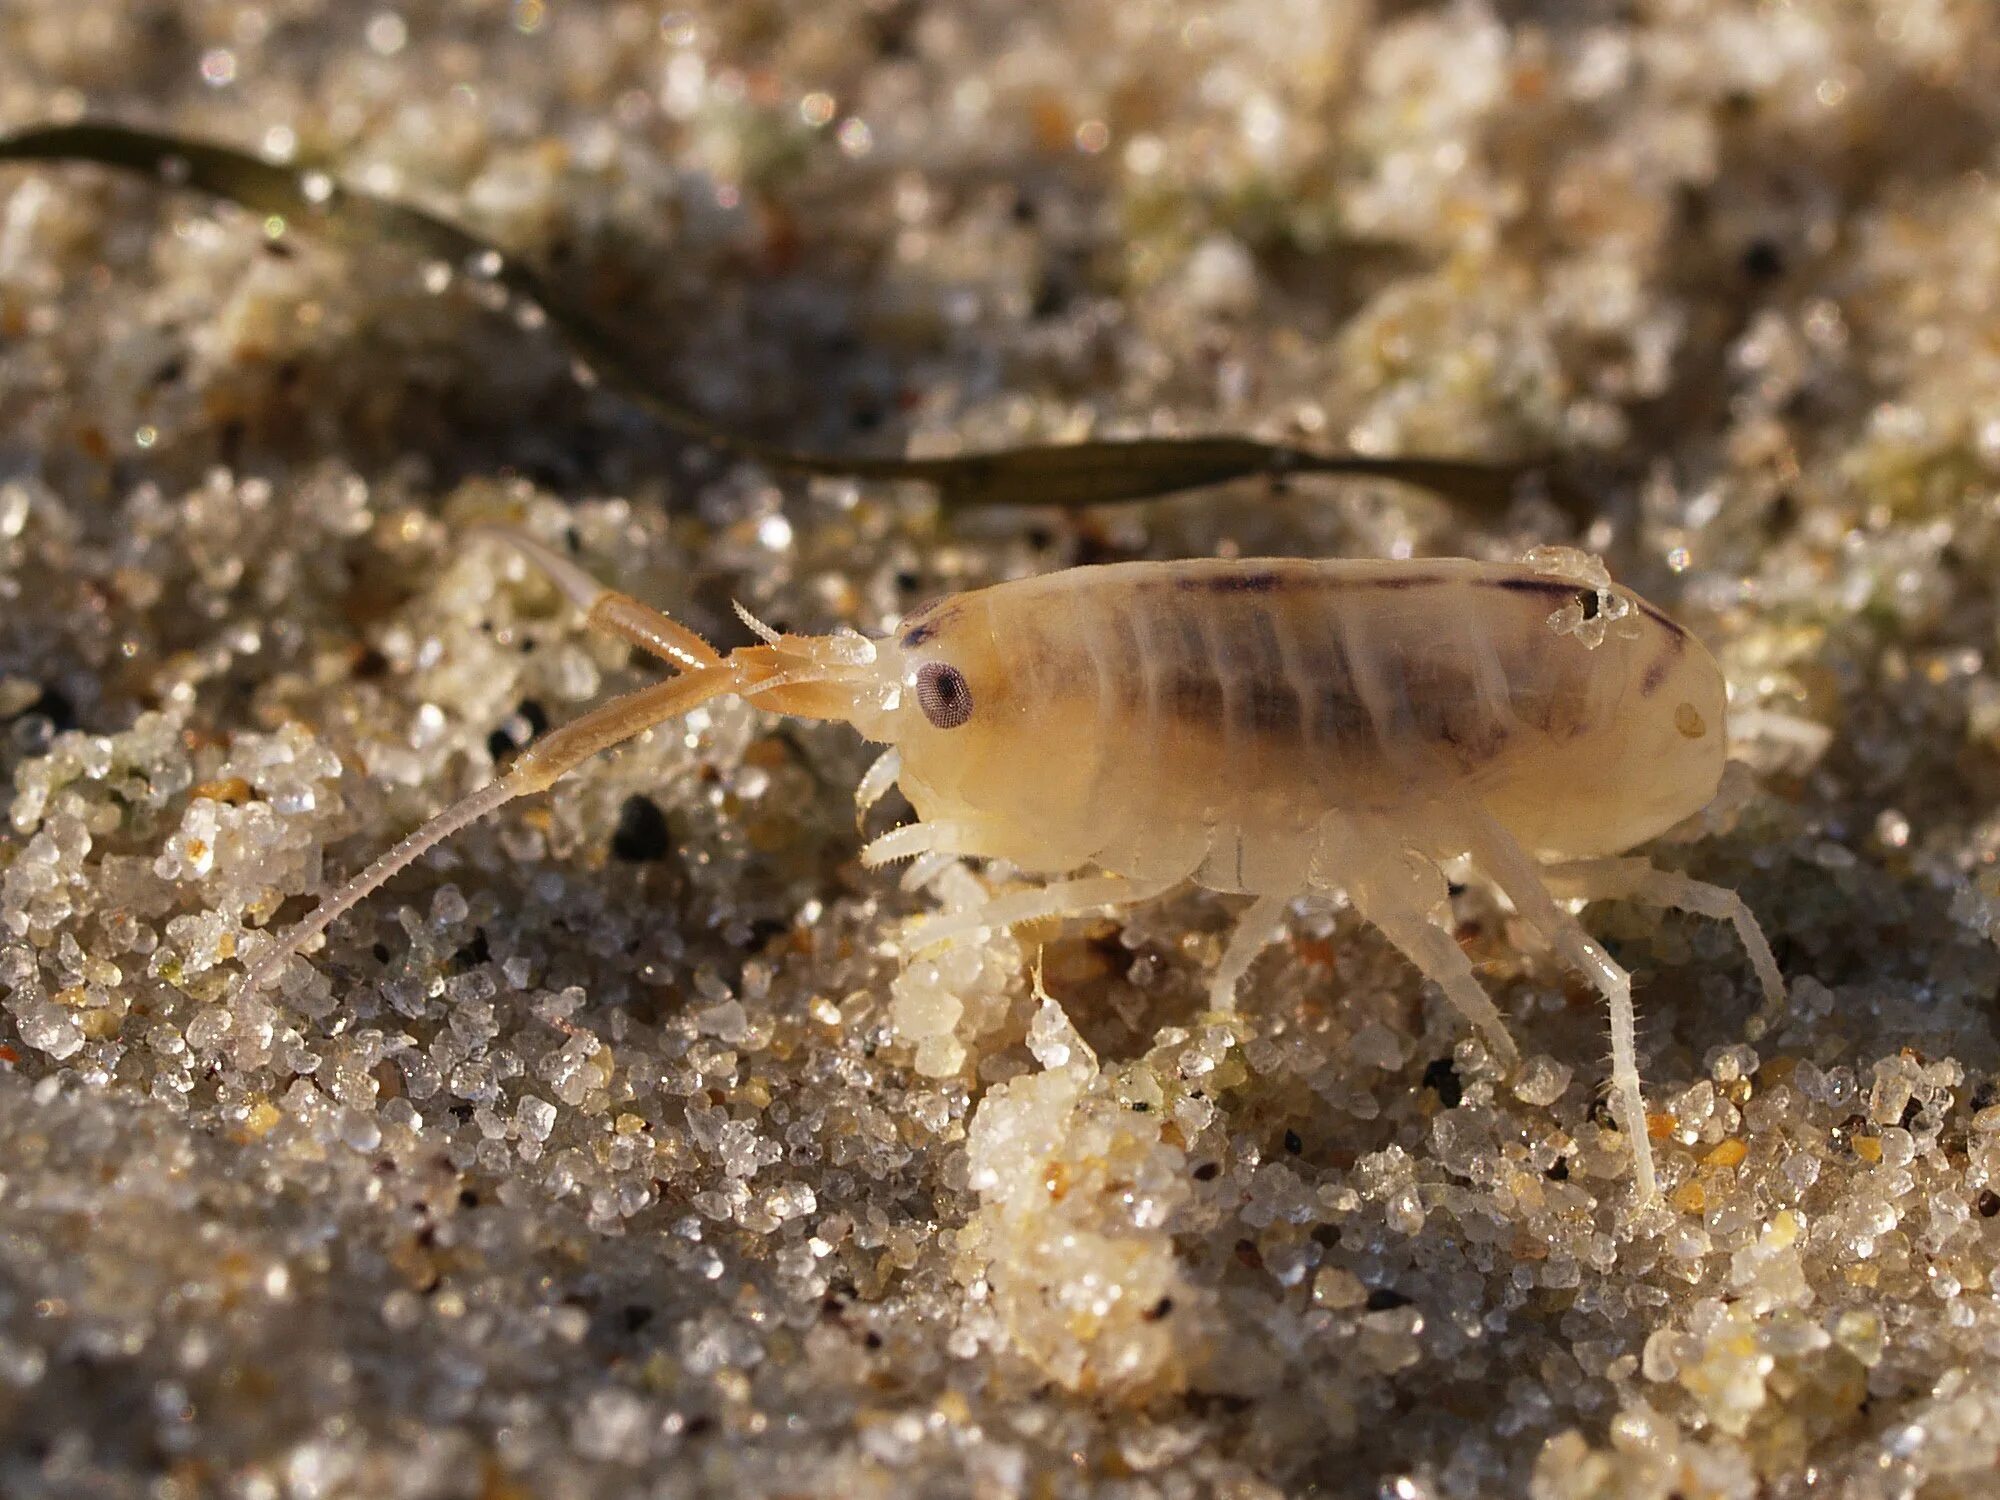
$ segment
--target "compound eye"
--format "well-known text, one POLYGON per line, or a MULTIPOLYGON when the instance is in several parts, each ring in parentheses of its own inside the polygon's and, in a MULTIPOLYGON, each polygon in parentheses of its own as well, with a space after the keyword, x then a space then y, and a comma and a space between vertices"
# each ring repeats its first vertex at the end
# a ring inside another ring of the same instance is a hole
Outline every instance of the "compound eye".
POLYGON ((919 705, 928 720, 938 729, 952 729, 968 721, 972 713, 972 696, 964 675, 957 668, 943 662, 928 662, 919 667, 916 682, 916 694, 919 705))

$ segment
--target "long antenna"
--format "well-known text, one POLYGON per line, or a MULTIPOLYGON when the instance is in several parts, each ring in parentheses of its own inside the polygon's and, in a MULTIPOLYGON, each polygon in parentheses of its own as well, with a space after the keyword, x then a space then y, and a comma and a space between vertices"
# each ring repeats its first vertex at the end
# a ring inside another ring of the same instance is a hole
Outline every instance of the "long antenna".
POLYGON ((366 897, 435 846, 494 811, 520 794, 504 776, 459 800, 393 846, 321 903, 318 908, 264 950, 246 971, 244 984, 251 993, 270 983, 285 961, 366 897))
POLYGON ((557 729, 521 755, 507 773, 444 809, 330 894, 315 911, 260 954, 247 968, 245 984, 252 990, 271 982, 289 955, 326 930, 336 920, 433 847, 517 797, 543 790, 587 759, 723 693, 745 689, 743 673, 727 665, 689 670, 686 674, 626 694, 557 729))

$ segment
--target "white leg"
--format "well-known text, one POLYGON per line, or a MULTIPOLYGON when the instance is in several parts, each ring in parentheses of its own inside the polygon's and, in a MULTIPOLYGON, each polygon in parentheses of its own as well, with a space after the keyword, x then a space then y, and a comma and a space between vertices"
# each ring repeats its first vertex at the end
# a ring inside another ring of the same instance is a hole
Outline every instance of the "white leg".
POLYGON ((1359 912, 1402 952, 1484 1036, 1496 1057, 1509 1069, 1518 1061, 1518 1050, 1501 1015, 1452 933, 1448 883, 1434 860, 1406 846, 1394 830, 1373 818, 1341 817, 1324 823, 1313 865, 1314 885, 1344 890, 1359 912))
POLYGON ((867 814, 888 792, 900 775, 901 759, 899 750, 893 745, 880 754, 858 782, 854 793, 857 832, 864 826, 867 814))
POLYGON ((1478 979, 1471 964, 1453 934, 1428 914, 1408 908, 1388 906, 1351 891, 1358 908, 1425 977, 1435 983, 1454 1007, 1479 1030, 1502 1065, 1510 1069, 1518 1062, 1518 1050, 1495 1003, 1478 979))
POLYGON ((1142 883, 1122 876, 1107 875, 1074 879, 1002 895, 965 911, 920 918, 911 926, 912 952, 921 952, 960 941, 984 929, 1002 929, 1037 921, 1067 917, 1107 907, 1130 905, 1152 898, 1179 883, 1180 878, 1142 883))
POLYGON ((1475 863, 1500 887, 1525 920, 1538 929, 1566 960, 1589 977, 1608 1002, 1612 1048, 1611 1101, 1615 1118, 1631 1144, 1640 1202, 1648 1202, 1656 1196, 1657 1185, 1636 1058, 1636 1021, 1629 976, 1550 894, 1541 871, 1507 831, 1488 817, 1474 820, 1471 852, 1475 863))
POLYGON ((1732 924, 1759 980, 1764 1003, 1749 1025, 1754 1040, 1782 1017, 1787 997, 1786 982, 1755 915, 1734 891, 1673 872, 1660 871, 1641 858, 1608 858, 1566 862, 1544 868, 1544 878, 1554 894, 1588 900, 1623 899, 1685 911, 1732 924))
POLYGON ((1359 912, 1400 950, 1424 977, 1437 984, 1450 1003, 1481 1032, 1497 1058, 1510 1069, 1518 1060, 1518 1050, 1500 1013, 1450 930, 1449 889, 1433 861, 1391 843, 1385 852, 1373 834, 1355 839, 1341 852, 1350 864, 1358 858, 1365 862, 1341 874, 1340 881, 1359 912))
POLYGON ((1210 982, 1209 1003, 1211 1011, 1234 1012, 1237 987, 1261 952, 1280 932, 1291 897, 1287 894, 1266 894, 1258 897, 1239 919, 1210 982))
POLYGON ((969 831, 964 825, 950 822, 918 822, 899 826, 873 839, 863 846, 859 856, 863 867, 872 870, 900 860, 936 853, 967 855, 974 853, 969 842, 969 831))
POLYGON ((934 850, 917 856, 909 862, 898 882, 899 888, 907 893, 920 890, 946 869, 959 863, 961 856, 940 850, 934 850))

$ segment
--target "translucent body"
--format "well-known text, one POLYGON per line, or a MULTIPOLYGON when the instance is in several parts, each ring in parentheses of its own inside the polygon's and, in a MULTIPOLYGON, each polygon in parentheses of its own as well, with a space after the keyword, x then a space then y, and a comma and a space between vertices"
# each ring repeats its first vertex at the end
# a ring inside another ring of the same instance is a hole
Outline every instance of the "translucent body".
POLYGON ((974 708, 966 724, 941 731, 917 719, 894 726, 903 788, 924 821, 956 823, 979 849, 1037 871, 1066 871, 1089 862, 1138 879, 1191 873, 1211 888, 1256 894, 1297 892, 1310 885, 1314 861, 1340 858, 1321 842, 1355 817, 1389 819, 1410 844, 1439 855, 1464 852, 1463 810, 1489 815, 1533 853, 1562 859, 1618 853, 1654 836, 1710 801, 1726 758, 1723 678, 1709 653, 1663 615, 1620 589, 1625 610, 1594 645, 1549 623, 1563 608, 1604 612, 1594 589, 1524 567, 1449 560, 1418 563, 1251 561, 1144 563, 1082 569, 997 586, 934 605, 903 625, 904 676, 924 660, 949 661, 965 674, 974 708))
POLYGON ((1344 896, 1402 950, 1512 1065, 1516 1047, 1453 935, 1440 859, 1464 854, 1605 996, 1611 1012, 1613 1110, 1631 1143, 1641 1201, 1656 1193, 1637 1068, 1630 980, 1556 897, 1615 897, 1678 906, 1734 922, 1775 1012, 1784 981, 1750 913, 1731 892, 1614 856, 1700 809, 1714 793, 1725 759, 1723 679, 1712 658, 1686 632, 1575 553, 1509 566, 1454 560, 1415 562, 1203 561, 1082 568, 954 596, 914 613, 888 638, 784 636, 744 616, 763 642, 723 656, 672 618, 603 588, 539 543, 502 533, 599 627, 663 659, 682 675, 627 695, 542 738, 499 779, 445 810, 331 894, 314 914, 255 959, 246 982, 259 985, 340 915, 442 839, 518 796, 541 790, 588 757, 717 695, 733 692, 776 712, 843 721, 890 748, 857 792, 863 810, 897 782, 920 816, 862 851, 871 867, 907 857, 993 857, 1059 880, 998 895, 977 910, 931 919, 916 936, 921 949, 997 927, 1145 900, 1187 880, 1254 898, 1211 980, 1211 1005, 1223 1009, 1294 899, 1344 896))

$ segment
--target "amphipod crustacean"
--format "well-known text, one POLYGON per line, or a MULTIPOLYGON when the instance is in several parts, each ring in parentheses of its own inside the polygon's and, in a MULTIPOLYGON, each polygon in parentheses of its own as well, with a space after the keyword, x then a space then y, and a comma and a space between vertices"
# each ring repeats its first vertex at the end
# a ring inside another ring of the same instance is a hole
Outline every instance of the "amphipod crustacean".
POLYGON ((1566 553, 1521 562, 1218 560, 1081 567, 950 596, 915 612, 889 637, 781 635, 744 616, 762 642, 723 655, 668 616, 600 585, 534 540, 501 531, 598 626, 668 661, 680 675, 622 697, 545 736, 493 782, 445 810, 330 895, 313 914, 257 957, 247 982, 267 983, 288 956, 434 844, 514 798, 543 789, 591 755, 724 693, 780 713, 845 722, 890 749, 857 792, 864 807, 898 784, 920 817, 865 847, 869 866, 923 854, 997 858, 1052 880, 923 925, 925 948, 997 927, 1145 901, 1185 881, 1253 897, 1211 980, 1211 1004, 1229 1009, 1237 986, 1297 896, 1342 893, 1434 982, 1510 1065, 1517 1053, 1500 1015, 1451 933, 1442 860, 1464 855, 1605 996, 1611 1015, 1613 1113, 1631 1145, 1641 1201, 1657 1191, 1637 1069, 1630 979, 1561 900, 1610 896, 1687 909, 1734 923, 1773 1010, 1783 1000, 1783 979, 1754 919, 1735 893, 1620 855, 1702 808, 1715 793, 1726 758, 1724 679, 1710 653, 1661 611, 1566 553))

